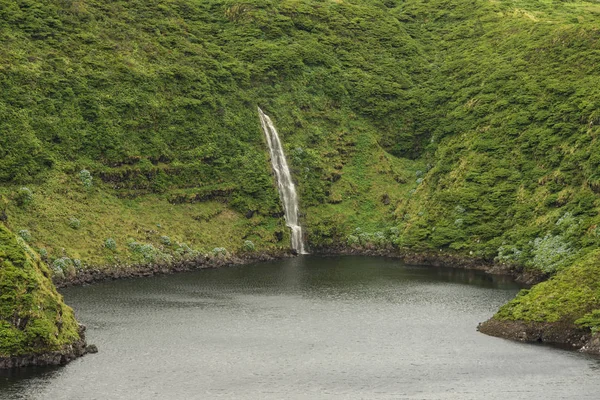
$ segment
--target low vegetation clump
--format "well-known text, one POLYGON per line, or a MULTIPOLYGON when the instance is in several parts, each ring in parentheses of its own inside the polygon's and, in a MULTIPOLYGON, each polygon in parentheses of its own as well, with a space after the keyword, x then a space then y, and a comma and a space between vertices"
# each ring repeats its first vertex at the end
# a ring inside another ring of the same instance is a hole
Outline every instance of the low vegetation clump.
POLYGON ((27 206, 33 202, 33 194, 31 190, 26 187, 22 187, 17 190, 15 197, 15 201, 18 206, 23 207, 27 206))
POLYGON ((247 252, 252 252, 256 250, 255 246, 253 242, 249 240, 245 240, 243 244, 242 249, 247 252))
POLYGON ((81 221, 78 219, 74 217, 70 217, 68 223, 70 228, 77 230, 78 229, 81 227, 81 221))
POLYGON ((117 250, 117 246, 116 241, 112 238, 107 238, 104 243, 104 247, 112 251, 116 251, 117 250))
POLYGON ((229 253, 226 248, 221 247, 217 247, 213 249, 212 249, 211 253, 213 257, 226 257, 230 254, 229 253))
POLYGON ((89 189, 93 186, 91 173, 88 170, 84 169, 79 172, 79 177, 84 187, 89 189))

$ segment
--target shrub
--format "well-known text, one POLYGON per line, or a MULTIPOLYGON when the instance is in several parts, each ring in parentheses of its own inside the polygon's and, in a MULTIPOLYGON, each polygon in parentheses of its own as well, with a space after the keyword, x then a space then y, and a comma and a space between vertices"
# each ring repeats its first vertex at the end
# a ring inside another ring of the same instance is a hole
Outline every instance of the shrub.
POLYGON ((495 261, 503 263, 518 263, 522 261, 521 258, 523 253, 516 246, 510 245, 503 245, 498 248, 498 254, 495 258, 495 261))
POLYGON ((399 228, 397 227, 391 227, 387 229, 386 228, 386 233, 389 238, 395 238, 399 236, 400 232, 399 228))
POLYGON ((365 245, 369 243, 371 241, 372 235, 369 233, 363 232, 358 235, 359 241, 361 245, 365 245))
POLYGON ((144 260, 150 262, 150 261, 154 261, 157 257, 157 251, 153 245, 151 244, 141 244, 136 247, 135 246, 134 252, 138 253, 142 256, 144 260))
POLYGON ((53 273, 54 276, 61 279, 65 276, 62 268, 59 266, 54 265, 54 262, 51 267, 51 269, 53 273))
POLYGON ((347 245, 352 247, 360 244, 360 242, 359 238, 355 235, 349 235, 346 240, 347 245))
POLYGON ((69 223, 68 223, 71 228, 76 230, 80 228, 81 224, 80 220, 76 218, 72 217, 69 219, 69 223))
POLYGON ((148 262, 162 261, 163 262, 171 262, 174 258, 169 254, 162 252, 151 244, 147 243, 140 243, 132 239, 128 240, 128 246, 134 254, 143 259, 143 261, 148 262))
POLYGON ((30 232, 26 229, 25 229, 18 231, 19 236, 26 242, 31 242, 32 238, 32 236, 30 232))
POLYGON ((115 251, 116 251, 116 241, 112 238, 107 238, 104 243, 104 247, 110 250, 115 251))
POLYGON ((177 243, 177 247, 175 251, 176 254, 181 257, 193 258, 198 256, 201 253, 192 249, 190 246, 185 243, 177 243))
POLYGON ((212 255, 216 257, 221 256, 225 257, 226 255, 227 257, 228 253, 226 249, 222 247, 216 247, 211 251, 212 255))
POLYGON ((38 251, 38 253, 43 260, 47 260, 48 256, 48 252, 47 249, 43 248, 40 248, 38 251))
POLYGON ((80 259, 76 262, 68 257, 62 257, 57 259, 53 261, 52 267, 53 271, 57 272, 60 277, 62 272, 62 277, 67 276, 75 276, 77 272, 77 269, 80 269, 81 265, 80 259), (79 266, 79 268, 75 267, 79 266))
POLYGON ((160 242, 164 245, 171 245, 171 240, 169 236, 161 236, 160 238, 160 242))
POLYGON ((82 183, 85 188, 91 188, 93 184, 92 182, 92 178, 91 174, 88 170, 84 169, 79 172, 79 177, 82 183))
POLYGON ((17 190, 17 192, 15 196, 15 200, 18 206, 23 207, 28 205, 32 203, 33 201, 33 194, 31 190, 26 187, 22 187, 17 190))
POLYGON ((542 238, 536 238, 532 243, 533 247, 532 250, 533 258, 529 263, 530 265, 547 273, 552 273, 559 269, 568 263, 573 255, 573 251, 560 235, 553 236, 549 234, 542 238))
POLYGON ((255 251, 255 246, 253 242, 249 240, 245 240, 242 247, 243 250, 248 252, 255 251))
POLYGON ((386 237, 385 237, 384 233, 380 231, 377 231, 373 233, 372 238, 373 243, 379 245, 383 245, 387 243, 386 237))
POLYGON ((67 257, 62 257, 54 260, 52 264, 53 269, 59 269, 63 271, 65 270, 68 264, 71 260, 67 257))

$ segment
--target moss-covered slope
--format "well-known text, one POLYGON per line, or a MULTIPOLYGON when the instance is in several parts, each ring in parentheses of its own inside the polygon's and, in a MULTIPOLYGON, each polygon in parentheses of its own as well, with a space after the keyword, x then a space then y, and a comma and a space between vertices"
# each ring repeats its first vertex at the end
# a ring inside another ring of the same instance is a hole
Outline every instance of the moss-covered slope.
POLYGON ((53 353, 72 358, 74 351, 74 346, 80 348, 84 345, 80 336, 80 327, 76 321, 71 308, 64 304, 62 297, 56 290, 51 280, 51 271, 30 248, 0 223, 0 366, 24 365, 18 358, 36 359, 32 356, 53 353), (6 358, 15 358, 14 363, 6 358))

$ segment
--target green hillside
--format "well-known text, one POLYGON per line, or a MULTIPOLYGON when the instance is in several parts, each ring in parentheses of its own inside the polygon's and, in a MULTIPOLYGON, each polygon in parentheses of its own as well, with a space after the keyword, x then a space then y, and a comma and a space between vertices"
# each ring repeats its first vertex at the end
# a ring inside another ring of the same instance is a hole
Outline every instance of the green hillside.
POLYGON ((593 2, 453 0, 321 0, 258 1, 192 0, 114 1, 0 0, 0 217, 50 264, 55 274, 71 276, 81 269, 140 263, 166 263, 213 252, 280 251, 290 245, 257 113, 257 105, 270 115, 279 129, 298 187, 308 244, 312 249, 380 248, 466 257, 504 264, 554 277, 503 308, 496 318, 556 322, 548 304, 538 299, 565 294, 578 304, 567 317, 569 324, 600 307, 597 282, 600 210, 600 4, 593 2), (589 296, 568 296, 582 284, 589 286, 589 296))

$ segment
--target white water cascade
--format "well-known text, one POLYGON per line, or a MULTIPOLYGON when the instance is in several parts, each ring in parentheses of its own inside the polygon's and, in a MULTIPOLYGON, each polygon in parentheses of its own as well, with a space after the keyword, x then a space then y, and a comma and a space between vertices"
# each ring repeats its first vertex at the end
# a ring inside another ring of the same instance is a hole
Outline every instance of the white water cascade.
POLYGON ((298 221, 298 199, 296 191, 279 137, 276 129, 270 118, 258 107, 261 124, 265 134, 270 153, 272 166, 275 173, 280 195, 283 205, 286 224, 291 230, 291 247, 299 254, 307 254, 304 248, 302 229, 298 221))

